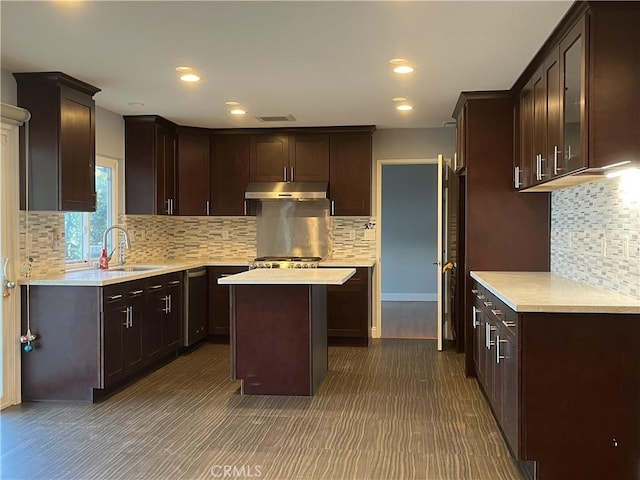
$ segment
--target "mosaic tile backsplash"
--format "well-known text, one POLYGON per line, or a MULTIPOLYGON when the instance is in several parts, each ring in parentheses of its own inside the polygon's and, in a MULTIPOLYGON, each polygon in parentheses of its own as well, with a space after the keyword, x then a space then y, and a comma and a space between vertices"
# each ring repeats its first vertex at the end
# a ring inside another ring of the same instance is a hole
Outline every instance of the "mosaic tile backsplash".
MULTIPOLYGON (((256 257, 256 217, 189 217, 165 216, 122 215, 118 222, 125 225, 131 237, 132 246, 126 253, 128 263, 157 263, 178 259, 229 258, 237 259, 241 258, 252 259, 256 257)), ((64 213, 30 212, 28 218, 24 211, 20 213, 21 228, 20 242, 21 254, 21 264, 27 264, 27 257, 31 257, 31 276, 51 275, 65 271, 64 213), (29 234, 24 234, 28 228, 29 234)), ((374 259, 376 250, 375 236, 365 239, 365 227, 370 217, 332 217, 331 239, 332 257, 342 259, 374 259)))
POLYGON ((640 300, 640 176, 605 179, 557 191, 552 193, 551 238, 551 271, 556 274, 640 300))

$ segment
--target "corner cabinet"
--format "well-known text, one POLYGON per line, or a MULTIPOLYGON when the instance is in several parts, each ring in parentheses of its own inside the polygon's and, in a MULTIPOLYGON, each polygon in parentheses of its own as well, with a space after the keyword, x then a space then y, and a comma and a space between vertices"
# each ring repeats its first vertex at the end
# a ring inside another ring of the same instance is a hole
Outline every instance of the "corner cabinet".
POLYGON ((213 134, 210 138, 210 192, 209 215, 222 216, 241 216, 247 214, 247 204, 244 198, 245 193, 250 176, 250 135, 236 134, 213 134))
POLYGON ((210 149, 209 134, 206 129, 197 129, 180 127, 177 134, 177 180, 176 184, 177 190, 177 206, 175 213, 184 216, 202 216, 210 214, 210 149))
POLYGON ((176 200, 176 125, 169 121, 157 115, 146 116, 125 116, 125 171, 126 183, 125 214, 143 214, 172 215, 177 214, 178 208, 176 200))
POLYGON ((636 2, 579 2, 573 7, 516 83, 514 89, 517 102, 518 150, 515 155, 514 172, 514 188, 535 191, 550 191, 560 187, 593 180, 594 175, 601 175, 608 168, 624 164, 628 166, 640 166, 640 114, 640 54, 637 47, 640 43, 640 5, 636 2))
MULTIPOLYGON (((17 83, 17 104, 31 113, 29 124, 29 146, 27 163, 23 159, 20 164, 21 209, 52 211, 82 211, 93 212, 96 208, 95 175, 95 103, 92 97, 101 90, 61 72, 45 72, 41 73, 14 73, 17 83), (28 172, 28 203, 25 185, 28 172)), ((25 127, 21 127, 21 141, 24 141, 25 127)))

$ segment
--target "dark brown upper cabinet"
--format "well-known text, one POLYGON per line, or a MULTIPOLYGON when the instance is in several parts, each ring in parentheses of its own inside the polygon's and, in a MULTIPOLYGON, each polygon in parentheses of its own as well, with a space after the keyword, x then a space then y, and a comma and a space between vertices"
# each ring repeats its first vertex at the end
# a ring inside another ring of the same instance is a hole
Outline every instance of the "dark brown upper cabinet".
MULTIPOLYGON (((51 211, 96 211, 95 174, 95 104, 93 97, 100 89, 60 72, 43 72, 39 73, 14 73, 17 83, 17 104, 30 111, 28 157, 20 162, 21 209, 51 211)), ((21 142, 24 141, 25 127, 21 127, 21 142)))
POLYGON ((329 134, 311 133, 309 134, 275 135, 252 135, 251 140, 251 181, 329 181, 329 134))
POLYGON ((209 131, 202 129, 196 129, 179 127, 177 138, 177 214, 188 216, 202 216, 211 214, 210 187, 210 154, 209 131))
POLYGON ((456 149, 454 155, 454 171, 458 173, 463 173, 465 169, 466 151, 465 153, 466 138, 467 108, 465 104, 460 110, 456 119, 456 149))
POLYGON ((372 132, 364 133, 336 133, 330 135, 330 168, 329 197, 332 203, 332 214, 339 216, 367 216, 371 214, 371 182, 372 160, 372 132))
POLYGON ((209 214, 219 216, 241 216, 247 214, 247 203, 244 198, 250 174, 250 148, 251 144, 249 135, 235 134, 227 134, 219 135, 215 134, 210 137, 210 164, 211 168, 210 189, 210 207, 209 214))
POLYGON ((301 134, 289 136, 289 144, 290 148, 289 161, 289 180, 294 181, 310 181, 329 182, 329 146, 330 144, 329 135, 319 134, 301 134))
POLYGON ((289 140, 287 135, 252 135, 250 146, 250 180, 254 182, 268 182, 291 181, 289 169, 289 140))
POLYGON ((125 165, 126 187, 126 205, 125 210, 127 214, 145 214, 172 215, 177 213, 176 196, 176 169, 175 165, 176 151, 176 125, 169 121, 157 115, 145 115, 143 116, 125 116, 125 165))
POLYGON ((640 4, 636 2, 576 2, 515 84, 513 90, 519 103, 518 108, 516 152, 514 164, 514 183, 517 189, 527 189, 531 191, 548 191, 594 179, 617 165, 640 166, 640 56, 638 46, 640 42, 640 4))

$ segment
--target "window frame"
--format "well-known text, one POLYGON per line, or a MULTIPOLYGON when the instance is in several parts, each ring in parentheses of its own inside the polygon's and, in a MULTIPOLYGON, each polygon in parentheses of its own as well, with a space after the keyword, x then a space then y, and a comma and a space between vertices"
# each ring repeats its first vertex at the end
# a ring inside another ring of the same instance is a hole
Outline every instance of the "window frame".
MULTIPOLYGON (((111 218, 108 225, 116 224, 119 214, 118 202, 119 196, 119 174, 118 170, 119 164, 118 160, 100 155, 96 155, 96 159, 95 166, 110 168, 112 173, 111 180, 112 180, 111 197, 111 218)), ((83 223, 87 226, 83 230, 83 238, 89 257, 82 260, 76 260, 66 261, 66 246, 65 249, 65 270, 75 270, 90 267, 92 262, 97 262, 99 257, 93 258, 90 257, 90 250, 88 246, 90 236, 89 227, 90 229, 89 215, 94 212, 81 212, 83 215, 83 223)), ((113 244, 113 232, 110 232, 111 242, 113 244)))

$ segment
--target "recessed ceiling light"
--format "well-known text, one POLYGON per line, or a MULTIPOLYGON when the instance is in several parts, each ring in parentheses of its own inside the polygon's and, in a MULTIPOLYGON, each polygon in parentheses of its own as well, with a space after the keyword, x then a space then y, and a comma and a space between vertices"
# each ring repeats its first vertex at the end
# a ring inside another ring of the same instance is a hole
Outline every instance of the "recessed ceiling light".
POLYGON ((189 82, 196 82, 200 80, 200 78, 199 76, 195 74, 189 73, 190 74, 185 74, 180 76, 180 78, 182 81, 189 82))
POLYGON ((143 107, 144 105, 144 103, 140 102, 128 102, 128 105, 132 107, 143 107))
POLYGON ((398 105, 396 108, 401 111, 409 111, 413 109, 413 107, 412 105, 404 104, 402 105, 398 105))
POLYGON ((399 65, 392 70, 396 73, 402 74, 406 74, 411 73, 415 71, 414 67, 407 65, 399 65))
POLYGON ((391 64, 398 65, 407 63, 407 60, 403 58, 393 58, 395 59, 391 59, 390 62, 391 64))
POLYGON ((233 101, 232 101, 225 102, 226 105, 231 106, 236 106, 240 105, 239 102, 233 101))
POLYGON ((234 109, 229 112, 233 115, 244 115, 248 112, 246 110, 240 109, 234 109))
POLYGON ((175 70, 182 73, 189 72, 193 71, 194 70, 190 67, 186 66, 178 66, 180 67, 176 67, 175 70))
POLYGON ((407 98, 403 97, 396 97, 391 100, 394 102, 403 102, 407 101, 407 98))

